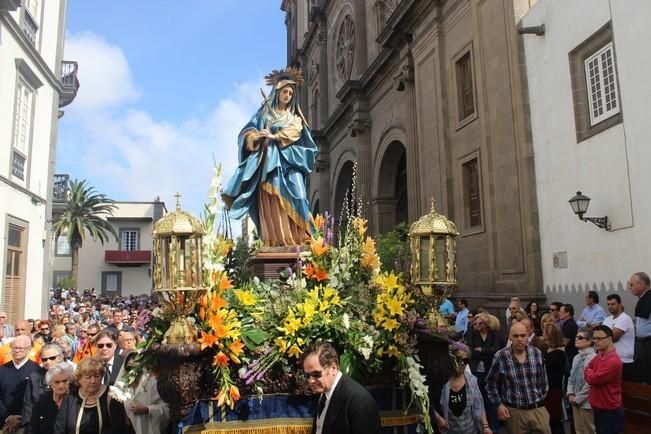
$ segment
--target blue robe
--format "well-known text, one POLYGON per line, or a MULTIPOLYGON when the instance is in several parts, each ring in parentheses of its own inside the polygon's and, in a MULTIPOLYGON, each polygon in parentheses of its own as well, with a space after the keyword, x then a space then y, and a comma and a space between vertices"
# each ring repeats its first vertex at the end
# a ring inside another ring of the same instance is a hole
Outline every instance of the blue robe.
POLYGON ((239 219, 248 213, 256 226, 258 232, 264 239, 264 232, 261 227, 263 218, 268 218, 260 208, 258 197, 262 188, 267 193, 276 197, 292 222, 297 226, 309 234, 313 231, 309 216, 310 214, 305 181, 307 176, 314 168, 318 150, 307 126, 303 121, 299 139, 284 147, 279 141, 269 140, 268 146, 259 146, 254 150, 247 149, 246 136, 252 132, 269 129, 273 135, 287 126, 283 120, 274 119, 273 113, 265 104, 256 113, 241 131, 238 137, 239 164, 223 193, 224 200, 229 208, 231 217, 239 219))

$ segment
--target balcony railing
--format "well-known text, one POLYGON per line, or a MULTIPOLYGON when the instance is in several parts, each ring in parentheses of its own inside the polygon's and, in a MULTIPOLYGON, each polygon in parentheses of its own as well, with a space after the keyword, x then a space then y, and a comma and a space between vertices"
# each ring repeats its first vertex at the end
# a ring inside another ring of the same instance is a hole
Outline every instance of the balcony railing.
POLYGON ((150 264, 152 255, 150 250, 132 250, 128 251, 122 250, 105 250, 105 262, 110 264, 123 265, 150 264))
POLYGON ((61 76, 61 81, 64 91, 59 100, 59 108, 65 107, 74 100, 80 86, 77 76, 78 68, 78 63, 75 61, 62 61, 61 76))
POLYGON ((54 174, 53 191, 53 202, 68 202, 69 184, 69 174, 54 174))

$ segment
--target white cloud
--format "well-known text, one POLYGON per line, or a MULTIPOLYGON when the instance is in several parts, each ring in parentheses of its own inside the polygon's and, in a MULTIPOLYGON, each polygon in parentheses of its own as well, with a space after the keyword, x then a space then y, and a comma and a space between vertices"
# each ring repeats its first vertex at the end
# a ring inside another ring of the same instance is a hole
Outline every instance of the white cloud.
POLYGON ((61 122, 59 138, 59 158, 69 162, 64 169, 74 178, 84 178, 115 200, 150 201, 159 195, 170 210, 174 205, 174 193, 178 191, 183 194, 183 207, 195 213, 201 212, 212 174, 212 155, 223 164, 223 183, 227 182, 237 163, 237 135, 261 102, 260 90, 263 80, 235 83, 228 95, 216 102, 213 109, 201 116, 192 116, 175 123, 159 121, 145 110, 133 105, 138 92, 132 81, 128 63, 120 48, 109 44, 100 37, 87 33, 69 36, 66 42, 66 57, 79 60, 81 87, 77 98, 71 105, 61 122), (89 88, 83 97, 83 88, 89 88), (74 54, 67 52, 72 47, 74 54))
POLYGON ((82 32, 74 34, 68 34, 65 43, 65 58, 78 60, 79 66, 78 75, 81 85, 74 103, 70 108, 71 111, 98 110, 135 100, 138 96, 132 77, 127 60, 123 52, 119 47, 110 44, 102 37, 91 32, 82 32))

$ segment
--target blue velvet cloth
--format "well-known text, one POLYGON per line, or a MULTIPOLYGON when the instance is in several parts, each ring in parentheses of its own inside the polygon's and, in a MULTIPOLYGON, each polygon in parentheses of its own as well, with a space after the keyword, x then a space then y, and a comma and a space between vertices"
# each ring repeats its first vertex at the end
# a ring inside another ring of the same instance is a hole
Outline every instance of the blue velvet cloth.
MULTIPOLYGON (((253 130, 261 131, 266 128, 274 134, 288 126, 273 118, 269 104, 265 103, 254 115, 241 131, 238 137, 239 163, 235 173, 229 181, 223 193, 232 203, 230 207, 230 216, 237 219, 249 214, 260 235, 260 215, 257 198, 258 190, 262 183, 268 183, 282 196, 285 204, 290 206, 294 212, 289 215, 298 215, 302 222, 297 222, 299 226, 312 228, 309 217, 309 207, 305 182, 307 176, 314 168, 318 149, 307 126, 304 122, 300 138, 285 148, 281 148, 278 142, 272 140, 267 147, 261 146, 253 152, 246 149, 246 134, 253 130)), ((274 88, 268 100, 275 106, 277 99, 277 94, 274 88)), ((288 110, 297 115, 296 105, 292 104, 288 110)))
MULTIPOLYGON (((223 419, 215 401, 198 401, 190 412, 177 426, 177 433, 182 434, 184 427, 203 424, 211 421, 215 422, 226 421, 243 421, 266 420, 283 418, 300 419, 312 419, 317 406, 317 395, 312 397, 283 394, 273 394, 260 396, 243 396, 241 400, 237 401, 233 410, 226 413, 227 418, 223 419)), ((369 387, 369 390, 377 402, 382 417, 392 414, 402 414, 402 410, 409 404, 409 397, 407 391, 390 387, 369 387)), ((401 433, 409 434, 416 433, 416 424, 412 423, 400 428, 401 433)), ((381 433, 394 433, 394 426, 384 426, 381 433)))

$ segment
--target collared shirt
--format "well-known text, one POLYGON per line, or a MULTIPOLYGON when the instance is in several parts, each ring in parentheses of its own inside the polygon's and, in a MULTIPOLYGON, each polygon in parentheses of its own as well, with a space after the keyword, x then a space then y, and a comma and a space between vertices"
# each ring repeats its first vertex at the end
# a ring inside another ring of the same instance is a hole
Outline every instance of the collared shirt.
POLYGON ((464 333, 467 331, 468 325, 468 318, 469 310, 465 307, 464 309, 458 312, 455 321, 455 327, 458 332, 464 333))
POLYGON ((651 289, 648 289, 640 296, 635 308, 636 332, 636 336, 640 338, 651 337, 651 289))
POLYGON ((593 324, 601 324, 607 316, 607 314, 603 308, 598 304, 594 304, 591 306, 586 306, 583 311, 577 323, 578 327, 584 327, 588 325, 588 323, 593 324))
POLYGON ((18 364, 14 361, 13 362, 15 369, 18 370, 24 366, 29 360, 28 356, 27 358, 26 356, 24 360, 18 364))
POLYGON ((321 434, 324 420, 327 413, 331 397, 338 383, 342 376, 341 370, 340 372, 339 370, 332 385, 328 390, 324 392, 325 397, 326 401, 325 405, 321 413, 317 418, 316 423, 316 434, 321 434))
POLYGON ((615 348, 623 363, 632 363, 634 359, 635 331, 633 321, 629 315, 622 311, 616 318, 612 314, 602 322, 605 325, 612 329, 616 328, 622 331, 623 333, 618 340, 614 342, 615 348))
POLYGON ((527 359, 521 364, 513 353, 511 347, 502 349, 495 354, 492 366, 486 378, 486 389, 490 401, 496 405, 503 404, 509 406, 523 407, 532 405, 544 400, 548 390, 548 382, 542 352, 534 347, 526 346, 527 359))

